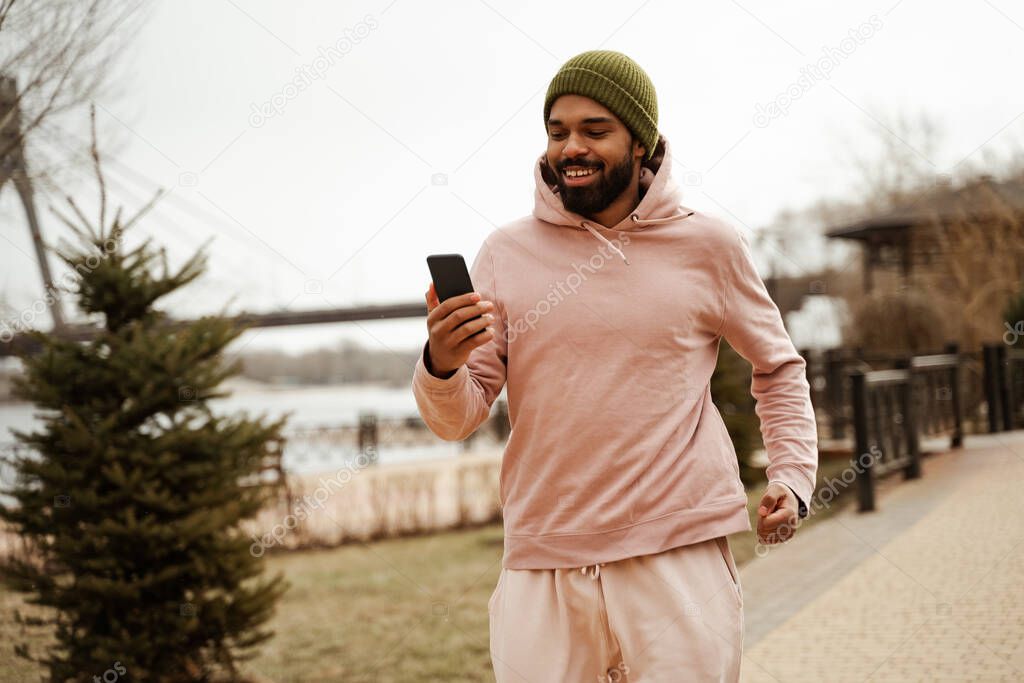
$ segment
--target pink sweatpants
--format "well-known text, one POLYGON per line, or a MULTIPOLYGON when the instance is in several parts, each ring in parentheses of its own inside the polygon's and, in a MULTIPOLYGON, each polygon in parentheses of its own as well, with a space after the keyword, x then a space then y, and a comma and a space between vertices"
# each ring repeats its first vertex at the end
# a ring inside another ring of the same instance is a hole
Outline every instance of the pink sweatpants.
POLYGON ((577 569, 503 569, 489 602, 491 659, 497 683, 628 683, 735 682, 739 679, 743 640, 743 597, 737 569, 727 538, 723 536, 657 553, 577 569))

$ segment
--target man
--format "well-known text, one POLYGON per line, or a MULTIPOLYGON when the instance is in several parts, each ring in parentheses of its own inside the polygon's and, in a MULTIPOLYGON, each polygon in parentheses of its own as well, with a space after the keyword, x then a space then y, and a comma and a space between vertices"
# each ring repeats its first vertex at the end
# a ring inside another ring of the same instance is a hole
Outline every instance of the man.
POLYGON ((815 488, 818 440, 804 367, 754 266, 745 237, 728 223, 681 206, 679 189, 672 179, 669 143, 657 130, 657 96, 648 75, 625 54, 591 50, 566 61, 551 82, 543 105, 548 149, 535 163, 536 203, 532 214, 497 229, 485 239, 470 271, 476 291, 439 303, 432 284, 427 293, 429 337, 414 370, 413 387, 420 414, 433 432, 446 440, 464 440, 488 417, 491 405, 507 381, 511 429, 499 476, 506 539, 500 576, 489 603, 491 657, 498 682, 653 681, 738 681, 743 637, 742 589, 726 535, 751 529, 735 451, 709 390, 722 337, 753 365, 752 390, 768 456, 768 484, 761 498, 757 528, 760 541, 773 544, 789 538, 815 488))

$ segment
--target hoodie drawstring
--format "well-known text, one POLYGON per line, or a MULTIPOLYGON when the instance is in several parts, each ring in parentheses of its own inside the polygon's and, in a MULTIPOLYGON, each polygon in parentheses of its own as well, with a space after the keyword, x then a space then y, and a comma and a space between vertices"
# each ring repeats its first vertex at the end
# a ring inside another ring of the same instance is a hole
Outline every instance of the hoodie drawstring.
POLYGON ((588 222, 583 221, 580 226, 586 229, 620 256, 627 266, 629 264, 628 260, 623 252, 616 246, 598 232, 588 222))
POLYGON ((637 216, 637 214, 631 214, 631 220, 638 225, 650 225, 661 224, 688 217, 694 214, 694 211, 691 210, 687 212, 683 211, 671 216, 660 218, 642 219, 637 216))
POLYGON ((589 577, 595 580, 599 577, 600 573, 600 567, 607 563, 600 563, 598 564, 585 566, 580 568, 581 573, 585 575, 587 574, 587 569, 592 567, 593 571, 589 577))
MULTIPOLYGON (((631 214, 630 217, 634 224, 640 226, 661 224, 689 217, 694 214, 694 210, 687 212, 681 212, 668 217, 647 219, 642 219, 635 213, 631 214)), ((626 265, 630 264, 622 250, 602 235, 587 221, 582 221, 580 226, 588 231, 620 256, 626 265)))

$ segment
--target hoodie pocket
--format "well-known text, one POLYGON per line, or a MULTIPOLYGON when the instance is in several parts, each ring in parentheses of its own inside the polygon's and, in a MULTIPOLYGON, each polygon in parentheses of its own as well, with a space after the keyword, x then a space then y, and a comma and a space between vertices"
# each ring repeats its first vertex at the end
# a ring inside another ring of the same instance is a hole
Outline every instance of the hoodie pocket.
POLYGON ((489 613, 492 613, 494 608, 495 603, 500 591, 505 576, 506 570, 502 568, 499 574, 498 582, 489 599, 487 608, 489 613))
POLYGON ((743 596, 737 568, 726 536, 719 536, 714 539, 720 557, 722 562, 725 566, 727 576, 731 585, 731 589, 739 606, 743 607, 743 596))

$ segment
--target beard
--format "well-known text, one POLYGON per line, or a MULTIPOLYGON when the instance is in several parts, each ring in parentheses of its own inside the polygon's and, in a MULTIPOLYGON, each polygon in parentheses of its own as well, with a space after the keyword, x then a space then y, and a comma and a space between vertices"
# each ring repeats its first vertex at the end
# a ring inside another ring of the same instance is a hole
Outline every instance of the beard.
POLYGON ((561 163, 557 174, 557 184, 565 209, 586 217, 590 217, 606 208, 627 190, 632 180, 634 164, 630 145, 621 161, 612 168, 597 172, 597 178, 590 184, 583 186, 566 186, 562 169, 567 166, 582 166, 593 169, 597 164, 586 164, 570 160, 561 163))

